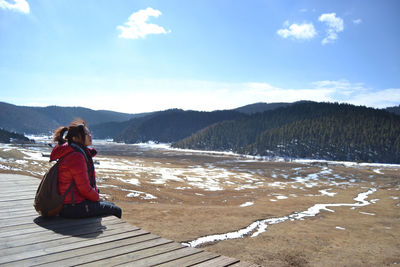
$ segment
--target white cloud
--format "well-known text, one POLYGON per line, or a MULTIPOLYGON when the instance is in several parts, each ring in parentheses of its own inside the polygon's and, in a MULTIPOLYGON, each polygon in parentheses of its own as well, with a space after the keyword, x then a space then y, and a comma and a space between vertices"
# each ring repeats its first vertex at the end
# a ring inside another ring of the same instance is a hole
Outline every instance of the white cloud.
POLYGON ((27 14, 30 13, 30 7, 27 1, 25 0, 14 0, 8 1, 4 0, 0 0, 0 8, 5 9, 7 9, 23 13, 27 14))
POLYGON ((400 88, 392 88, 388 89, 376 90, 367 87, 362 83, 352 83, 346 80, 341 80, 333 81, 328 80, 324 81, 320 81, 312 83, 315 89, 322 90, 328 89, 332 91, 331 98, 338 102, 342 102, 349 103, 357 105, 362 105, 370 107, 381 108, 392 106, 396 106, 400 104, 400 88))
POLYGON ((166 34, 170 32, 170 31, 167 32, 164 28, 160 26, 155 24, 147 23, 150 17, 158 17, 162 14, 161 11, 154 9, 149 7, 149 8, 133 13, 132 14, 124 25, 117 26, 117 29, 121 31, 119 38, 134 39, 144 38, 150 34, 166 34))
POLYGON ((350 83, 349 81, 345 80, 339 80, 333 81, 329 80, 325 80, 323 81, 319 81, 311 83, 315 88, 320 89, 330 89, 335 92, 336 95, 340 94, 341 95, 345 96, 349 96, 357 92, 368 90, 362 83, 350 83))
POLYGON ((330 95, 335 92, 329 88, 313 88, 297 89, 283 88, 275 87, 267 83, 248 83, 243 86, 244 87, 243 94, 254 100, 247 103, 262 102, 293 102, 302 100, 319 101, 334 101, 330 95))
POLYGON ((327 14, 323 14, 317 19, 321 22, 325 23, 328 27, 327 32, 327 36, 322 40, 322 44, 324 44, 333 43, 338 37, 337 33, 338 33, 344 30, 344 23, 342 18, 338 17, 336 17, 336 13, 325 13, 327 14))
POLYGON ((362 23, 362 19, 354 19, 353 22, 355 24, 361 24, 362 23))
POLYGON ((295 23, 289 26, 289 22, 285 21, 284 25, 285 29, 278 29, 277 34, 284 38, 293 38, 297 39, 302 40, 312 39, 317 34, 313 24, 312 23, 308 23, 298 24, 295 23))
POLYGON ((346 102, 351 103, 357 105, 363 105, 371 107, 383 108, 393 106, 398 106, 400 103, 400 88, 392 88, 376 91, 365 91, 355 95, 346 102))

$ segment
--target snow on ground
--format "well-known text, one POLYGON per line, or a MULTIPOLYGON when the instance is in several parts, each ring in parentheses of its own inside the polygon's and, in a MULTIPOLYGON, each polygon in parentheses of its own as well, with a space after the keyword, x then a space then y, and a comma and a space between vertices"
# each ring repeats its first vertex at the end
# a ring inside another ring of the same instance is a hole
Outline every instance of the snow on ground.
POLYGON ((247 202, 242 204, 241 203, 240 207, 245 207, 249 206, 254 205, 254 202, 247 202))
POLYGON ((333 197, 338 193, 334 192, 327 192, 327 190, 331 190, 332 189, 329 189, 325 190, 319 190, 319 191, 323 197, 324 196, 326 195, 327 196, 333 197))
POLYGON ((316 204, 305 211, 299 212, 295 212, 287 216, 276 218, 271 218, 257 221, 252 223, 245 228, 235 231, 223 234, 212 235, 201 237, 192 241, 183 244, 183 245, 192 247, 196 247, 203 244, 213 242, 231 239, 243 238, 245 236, 252 234, 251 237, 255 237, 261 234, 266 231, 268 225, 278 224, 289 220, 292 221, 299 220, 303 220, 308 217, 313 217, 320 213, 323 210, 333 212, 335 211, 327 207, 339 207, 344 206, 359 207, 363 207, 372 203, 366 200, 369 195, 377 191, 375 188, 372 188, 366 192, 361 193, 356 197, 354 199, 357 203, 329 204, 316 204))
POLYGON ((157 197, 151 194, 139 191, 127 189, 121 188, 122 191, 130 192, 125 196, 130 197, 138 198, 136 197, 138 197, 142 199, 148 200, 153 199, 157 199, 157 197))
POLYGON ((366 215, 372 215, 372 216, 377 214, 373 213, 361 212, 361 211, 358 213, 366 215))

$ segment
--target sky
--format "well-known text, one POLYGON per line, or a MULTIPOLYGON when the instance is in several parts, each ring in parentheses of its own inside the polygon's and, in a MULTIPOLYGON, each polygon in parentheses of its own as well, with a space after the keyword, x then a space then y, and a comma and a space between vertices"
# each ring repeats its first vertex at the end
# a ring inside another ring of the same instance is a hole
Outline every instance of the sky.
POLYGON ((230 109, 258 102, 292 102, 300 100, 348 103, 378 108, 400 105, 400 0, 326 0, 322 1, 258 0, 153 0, 84 0, 0 0, 0 101, 24 106, 80 106, 98 110, 110 110, 129 113, 139 113, 176 108, 205 111, 230 109))

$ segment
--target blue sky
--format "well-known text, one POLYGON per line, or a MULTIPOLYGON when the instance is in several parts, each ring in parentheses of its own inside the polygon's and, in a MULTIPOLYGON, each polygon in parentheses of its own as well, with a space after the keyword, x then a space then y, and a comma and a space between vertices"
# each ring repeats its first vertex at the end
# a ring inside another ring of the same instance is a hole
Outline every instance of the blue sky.
POLYGON ((381 108, 400 104, 400 1, 394 0, 276 1, 180 0, 138 1, 112 0, 0 0, 0 100, 17 105, 44 106, 50 105, 75 106, 135 113, 176 108, 203 110, 229 109, 257 102, 291 102, 299 100, 336 101, 381 108))

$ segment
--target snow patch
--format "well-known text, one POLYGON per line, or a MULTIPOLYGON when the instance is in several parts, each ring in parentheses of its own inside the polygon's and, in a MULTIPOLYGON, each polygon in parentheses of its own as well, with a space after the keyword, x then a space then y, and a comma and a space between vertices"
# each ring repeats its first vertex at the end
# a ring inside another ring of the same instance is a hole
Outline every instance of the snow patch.
POLYGON ((377 214, 373 213, 362 212, 361 211, 358 213, 368 215, 372 215, 373 216, 377 214))
POLYGON ((333 197, 338 193, 334 192, 327 192, 327 190, 331 190, 332 189, 329 189, 325 190, 319 190, 319 191, 323 197, 324 195, 328 196, 333 197))
POLYGON ((240 207, 245 207, 249 206, 254 205, 254 202, 247 202, 242 204, 241 203, 240 207))

